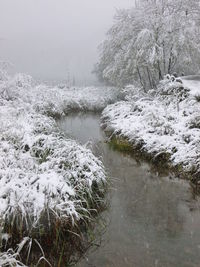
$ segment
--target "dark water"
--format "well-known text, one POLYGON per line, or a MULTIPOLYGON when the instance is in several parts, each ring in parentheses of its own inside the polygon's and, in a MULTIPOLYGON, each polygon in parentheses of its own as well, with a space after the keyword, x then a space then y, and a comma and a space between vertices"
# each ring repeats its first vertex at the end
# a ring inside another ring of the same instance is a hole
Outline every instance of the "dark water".
POLYGON ((87 114, 87 115, 76 114, 67 117, 59 122, 61 129, 69 135, 78 140, 83 144, 89 141, 93 142, 93 152, 103 160, 109 176, 112 182, 112 187, 109 194, 110 204, 109 210, 103 215, 107 217, 109 222, 102 238, 101 244, 97 249, 91 248, 83 260, 76 267, 188 267, 200 267, 200 202, 194 195, 188 183, 166 175, 152 172, 151 166, 144 162, 139 162, 129 155, 114 150, 105 143, 105 137, 99 126, 100 119, 98 115, 87 114))

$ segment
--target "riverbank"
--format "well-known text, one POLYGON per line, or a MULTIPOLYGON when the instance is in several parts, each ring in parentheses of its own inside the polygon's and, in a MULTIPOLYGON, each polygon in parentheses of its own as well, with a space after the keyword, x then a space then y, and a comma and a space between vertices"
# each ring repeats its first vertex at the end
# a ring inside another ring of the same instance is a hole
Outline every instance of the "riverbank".
POLYGON ((198 265, 200 257, 199 252, 199 245, 200 235, 199 230, 200 222, 199 203, 199 198, 194 192, 187 181, 179 179, 162 166, 158 167, 143 160, 137 152, 132 154, 124 152, 124 147, 129 151, 124 142, 122 151, 120 151, 105 141, 105 134, 100 127, 100 114, 88 113, 73 113, 58 121, 58 125, 63 132, 84 144, 89 142, 93 153, 101 159, 104 165, 109 178, 108 194, 106 196, 109 205, 105 211, 100 214, 102 221, 95 225, 95 234, 96 238, 94 243, 75 266, 77 267, 100 266, 117 266, 130 267, 135 266, 142 267, 146 266, 151 267, 155 267, 155 261, 160 266, 166 266, 175 267, 180 266, 185 267, 198 265))
POLYGON ((184 86, 184 81, 178 80, 173 81, 171 76, 161 82, 156 90, 152 90, 147 94, 142 93, 142 95, 132 88, 128 88, 130 93, 127 98, 127 101, 122 101, 109 106, 103 111, 102 118, 102 126, 105 131, 109 132, 113 143, 118 144, 119 148, 126 140, 133 150, 138 150, 146 157, 152 161, 163 164, 163 161, 169 167, 174 170, 182 177, 186 177, 192 181, 195 185, 199 185, 200 179, 200 142, 200 131, 199 116, 200 108, 199 95, 196 89, 184 86), (116 142, 116 136, 118 140, 116 142))
POLYGON ((120 93, 110 88, 52 88, 45 85, 36 85, 30 76, 20 74, 10 78, 5 74, 0 77, 0 121, 1 125, 0 134, 0 193, 1 243, 4 250, 12 248, 8 253, 0 254, 0 266, 12 266, 12 262, 21 266, 17 260, 21 254, 26 260, 25 265, 33 261, 30 255, 33 247, 37 247, 38 253, 38 258, 33 260, 46 261, 42 246, 44 242, 46 249, 52 249, 53 243, 57 242, 57 246, 61 245, 59 253, 65 248, 65 255, 69 261, 73 253, 84 248, 81 247, 85 232, 96 214, 95 210, 101 209, 105 206, 104 197, 106 186, 106 175, 102 163, 92 154, 91 150, 64 136, 59 132, 54 119, 67 114, 74 110, 87 111, 94 111, 101 110, 118 99, 120 93), (61 242, 63 232, 67 239, 67 243, 65 247, 61 242))

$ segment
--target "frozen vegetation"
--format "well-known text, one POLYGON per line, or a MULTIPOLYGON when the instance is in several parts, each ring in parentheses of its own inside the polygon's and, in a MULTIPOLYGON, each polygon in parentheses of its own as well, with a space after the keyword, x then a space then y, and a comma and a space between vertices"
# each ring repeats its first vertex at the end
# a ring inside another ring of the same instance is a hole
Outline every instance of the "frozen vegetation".
POLYGON ((3 267, 13 266, 18 267, 26 267, 25 265, 18 260, 16 259, 19 257, 18 253, 15 253, 11 250, 9 250, 5 253, 1 253, 0 256, 0 266, 3 267))
POLYGON ((156 90, 152 90, 146 94, 141 90, 137 89, 133 86, 129 86, 125 89, 127 93, 127 101, 121 101, 109 106, 103 111, 102 124, 105 130, 110 132, 114 135, 120 137, 129 141, 133 147, 151 155, 154 160, 161 160, 161 158, 169 161, 173 166, 183 168, 184 171, 192 174, 193 179, 198 183, 200 168, 200 142, 200 103, 199 95, 197 92, 200 88, 200 82, 196 81, 196 86, 194 86, 195 81, 184 79, 174 79, 173 76, 167 75, 164 80, 160 82, 156 90))
POLYGON ((99 47, 100 53, 99 60, 95 67, 95 71, 99 78, 113 85, 124 86, 134 83, 136 81, 146 90, 149 88, 154 88, 160 80, 162 80, 167 73, 172 74, 175 72, 181 75, 182 73, 189 74, 195 74, 200 71, 200 67, 199 63, 200 59, 200 22, 199 20, 200 6, 199 0, 167 0, 163 1, 147 0, 135 0, 132 8, 119 10, 117 11, 113 25, 107 33, 106 39, 99 47))
MULTIPOLYGON (((94 215, 94 210, 103 206, 103 197, 105 190, 106 177, 102 163, 92 153, 89 149, 63 136, 56 127, 55 117, 64 115, 74 110, 85 111, 95 111, 103 109, 106 105, 118 99, 120 93, 110 88, 53 88, 42 85, 35 85, 30 76, 19 74, 11 78, 2 71, 0 83, 0 179, 0 200, 1 242, 6 248, 6 244, 16 244, 22 241, 28 251, 33 238, 38 239, 37 231, 48 231, 52 225, 60 223, 68 225, 69 230, 75 232, 79 224, 89 223, 94 215), (27 237, 26 243, 21 239, 27 237)), ((0 266, 8 266, 5 261, 10 262, 10 266, 17 266, 17 254, 8 252, 8 254, 0 254, 0 266)))
POLYGON ((141 0, 135 2, 134 6, 128 9, 118 10, 112 26, 107 33, 106 40, 99 46, 99 59, 94 70, 100 79, 108 83, 125 88, 126 95, 126 101, 118 102, 109 106, 103 111, 102 124, 106 130, 126 139, 135 147, 153 156, 154 160, 164 158, 174 166, 191 174, 196 182, 199 178, 199 157, 200 147, 199 143, 200 119, 200 96, 198 76, 193 75, 200 73, 200 50, 199 39, 200 23, 199 19, 200 7, 200 0, 169 0, 163 1, 141 0), (192 75, 186 79, 176 79, 177 76, 192 75))
POLYGON ((186 173, 196 184, 200 183, 200 85, 199 76, 175 77, 200 73, 200 5, 199 0, 169 0, 163 1, 141 0, 135 2, 135 6, 129 9, 117 11, 114 24, 107 33, 106 40, 100 45, 100 57, 94 71, 100 79, 110 85, 125 89, 106 87, 99 88, 89 87, 79 88, 62 85, 54 87, 35 83, 29 75, 19 74, 9 78, 5 71, 0 71, 0 235, 1 250, 0 257, 0 266, 24 266, 20 261, 20 256, 27 259, 26 264, 30 262, 32 246, 38 247, 38 261, 46 260, 41 244, 52 244, 53 239, 56 243, 63 228, 68 239, 69 257, 73 250, 73 244, 77 247, 82 244, 83 236, 98 210, 105 206, 104 197, 106 186, 106 175, 101 161, 92 154, 91 150, 64 136, 56 126, 56 119, 75 111, 102 111, 102 127, 118 142, 126 142, 155 161, 164 161, 180 173, 186 173))

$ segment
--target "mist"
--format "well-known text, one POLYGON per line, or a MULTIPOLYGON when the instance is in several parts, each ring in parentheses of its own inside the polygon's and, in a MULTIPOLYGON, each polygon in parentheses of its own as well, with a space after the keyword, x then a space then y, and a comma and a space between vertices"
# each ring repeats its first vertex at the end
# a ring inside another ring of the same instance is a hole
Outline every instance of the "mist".
POLYGON ((96 83, 96 77, 91 72, 98 57, 97 47, 102 42, 109 27, 111 26, 116 9, 130 7, 134 1, 130 0, 58 0, 19 0, 15 1, 11 0, 0 0, 0 59, 13 63, 13 71, 31 74, 35 79, 51 81, 58 81, 66 79, 69 76, 74 78, 77 84, 87 85, 96 83))

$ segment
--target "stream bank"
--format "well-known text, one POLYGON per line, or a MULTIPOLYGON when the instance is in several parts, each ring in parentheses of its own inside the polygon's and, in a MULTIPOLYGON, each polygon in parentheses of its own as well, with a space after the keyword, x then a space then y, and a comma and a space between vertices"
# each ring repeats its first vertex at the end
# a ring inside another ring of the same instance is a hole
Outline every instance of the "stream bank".
POLYGON ((168 74, 164 80, 160 81, 156 90, 150 90, 147 94, 133 86, 127 87, 126 101, 120 101, 106 107, 102 114, 102 126, 104 130, 109 132, 111 136, 111 143, 120 146, 127 142, 132 146, 132 150, 137 152, 140 151, 142 156, 155 163, 164 164, 171 170, 175 172, 178 177, 185 178, 192 183, 198 193, 200 186, 200 130, 200 119, 199 115, 200 109, 199 95, 200 77, 195 78, 189 76, 182 79, 174 79, 168 74))
POLYGON ((198 196, 194 194, 190 184, 186 181, 178 179, 162 168, 156 168, 138 157, 134 158, 130 153, 120 152, 106 142, 104 133, 100 127, 100 115, 88 114, 72 114, 67 117, 60 120, 59 125, 60 129, 68 135, 91 147, 94 154, 101 159, 111 180, 111 184, 108 196, 110 203, 108 210, 101 214, 107 222, 106 231, 102 236, 97 236, 98 243, 91 247, 85 256, 76 266, 79 267, 103 267, 107 266, 112 267, 130 267, 134 266, 143 267, 164 267, 193 267, 199 265, 200 257, 200 235, 199 231, 200 223, 200 204, 198 196))

